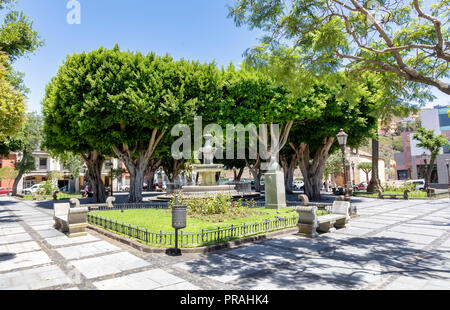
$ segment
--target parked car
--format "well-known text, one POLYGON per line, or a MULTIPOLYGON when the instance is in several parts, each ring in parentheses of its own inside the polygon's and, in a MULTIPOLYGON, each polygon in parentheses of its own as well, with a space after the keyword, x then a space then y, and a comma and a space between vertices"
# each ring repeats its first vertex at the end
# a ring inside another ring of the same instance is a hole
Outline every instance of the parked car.
POLYGON ((425 190, 425 179, 419 179, 415 180, 409 180, 405 182, 405 185, 415 185, 416 190, 425 190))
POLYGON ((65 186, 58 189, 60 190, 58 191, 62 192, 66 192, 66 194, 69 190, 68 191, 68 186, 65 186))
POLYGON ((35 193, 41 188, 45 185, 41 183, 42 184, 36 184, 30 187, 23 190, 23 193, 26 195, 34 194, 35 193))
POLYGON ((367 190, 368 183, 364 182, 361 182, 361 183, 354 186, 355 189, 356 187, 358 191, 363 191, 367 190))
POLYGON ((12 193, 12 189, 10 188, 0 187, 0 195, 10 195, 11 197, 12 193))
POLYGON ((120 187, 120 191, 129 191, 130 189, 129 185, 124 185, 120 187))
POLYGON ((292 185, 294 189, 300 189, 298 190, 304 189, 304 182, 300 180, 296 180, 295 182, 294 180, 292 185))

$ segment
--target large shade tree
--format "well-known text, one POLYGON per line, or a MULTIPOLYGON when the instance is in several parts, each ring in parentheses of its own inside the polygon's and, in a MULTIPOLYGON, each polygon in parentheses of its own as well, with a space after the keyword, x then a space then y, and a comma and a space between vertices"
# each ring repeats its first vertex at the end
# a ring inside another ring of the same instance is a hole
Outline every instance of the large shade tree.
MULTIPOLYGON (((350 97, 354 100, 350 100, 346 94, 351 86, 338 82, 328 83, 316 81, 310 89, 309 94, 299 99, 303 105, 303 109, 311 111, 310 115, 295 123, 289 139, 289 145, 296 152, 299 166, 304 178, 305 193, 311 199, 321 199, 320 190, 326 166, 327 155, 339 148, 336 135, 342 127, 348 135, 347 147, 358 147, 366 138, 375 135, 376 118, 371 116, 371 103, 367 93, 361 92, 359 97, 350 97)), ((342 76, 341 81, 346 79, 342 76)))
POLYGON ((287 143, 290 131, 295 120, 300 118, 306 111, 302 110, 295 102, 289 100, 288 91, 281 85, 276 84, 269 75, 245 66, 237 72, 231 66, 226 72, 226 82, 223 90, 222 115, 221 113, 222 124, 243 125, 248 134, 240 143, 245 143, 247 165, 251 165, 250 170, 255 177, 255 181, 260 178, 262 170, 266 170, 271 156, 277 156, 283 147, 287 143), (279 130, 275 130, 277 125, 279 130), (249 139, 250 135, 254 138, 249 139))
POLYGON ((15 164, 15 168, 17 172, 17 175, 13 183, 12 194, 16 195, 18 191, 18 186, 24 175, 28 172, 35 170, 35 161, 32 152, 36 150, 40 146, 43 139, 43 123, 44 121, 42 115, 32 112, 34 113, 27 113, 25 121, 20 131, 15 136, 18 142, 18 146, 15 150, 19 155, 19 160, 15 164))
POLYGON ((33 22, 26 16, 15 8, 16 0, 0 0, 0 12, 3 18, 0 28, 0 149, 6 150, 5 152, 14 151, 13 149, 7 150, 7 147, 12 144, 10 139, 17 139, 13 137, 21 130, 22 123, 25 119, 25 96, 28 90, 23 83, 23 73, 15 71, 13 66, 14 61, 33 52, 43 44, 37 33, 33 28, 33 22))
MULTIPOLYGON (((146 55, 122 51, 117 46, 113 49, 100 49, 89 53, 75 54, 68 57, 52 83, 56 83, 50 104, 63 106, 64 113, 72 123, 90 151, 96 150, 100 155, 111 150, 125 165, 131 177, 129 202, 137 202, 142 200, 142 189, 145 173, 159 143, 174 125, 193 115, 195 103, 199 101, 201 87, 193 88, 187 87, 202 65, 198 63, 181 60, 176 62, 169 56, 158 57, 153 53, 146 55)), ((54 128, 63 129, 61 124, 54 128)))
POLYGON ((413 139, 418 141, 417 146, 428 150, 430 154, 430 158, 426 169, 425 182, 425 189, 428 189, 430 184, 431 176, 433 170, 434 164, 438 155, 442 152, 443 147, 450 145, 448 138, 442 134, 437 134, 432 130, 421 127, 417 131, 413 136, 413 139))
POLYGON ((262 39, 262 46, 274 46, 280 44, 287 44, 297 48, 302 52, 304 64, 314 70, 333 70, 344 66, 353 71, 367 71, 387 73, 390 80, 398 78, 407 83, 413 83, 415 87, 429 86, 435 87, 446 94, 450 94, 450 85, 445 78, 449 72, 450 51, 448 25, 449 27, 449 1, 430 1, 426 6, 419 0, 351 0, 347 1, 335 0, 314 1, 308 0, 236 0, 235 5, 229 10, 237 25, 245 25, 263 30, 266 34, 262 39))

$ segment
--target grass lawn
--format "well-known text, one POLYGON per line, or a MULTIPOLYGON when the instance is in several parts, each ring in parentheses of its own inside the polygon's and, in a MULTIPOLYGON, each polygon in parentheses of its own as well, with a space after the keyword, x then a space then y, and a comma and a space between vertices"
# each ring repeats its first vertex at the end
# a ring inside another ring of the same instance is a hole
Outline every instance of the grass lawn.
MULTIPOLYGON (((120 210, 102 211, 91 212, 91 214, 96 215, 143 228, 154 231, 159 231, 161 230, 167 232, 173 231, 171 210, 151 209, 135 209, 131 210, 126 210, 122 213, 120 210)), ((242 218, 229 219, 222 222, 217 223, 199 219, 192 218, 188 216, 187 221, 187 227, 182 231, 189 232, 211 229, 217 229, 218 227, 222 227, 247 223, 248 224, 268 219, 274 219, 275 216, 282 217, 287 217, 298 216, 298 213, 289 208, 279 210, 282 214, 278 214, 276 210, 270 209, 253 209, 251 213, 247 216, 242 218)), ((324 211, 319 211, 319 216, 324 214, 324 211)))
MULTIPOLYGON (((413 191, 407 194, 411 198, 428 198, 427 195, 427 193, 422 191, 413 191)), ((378 198, 378 193, 357 192, 354 192, 354 196, 366 196, 378 198)), ((403 195, 403 191, 385 191, 387 192, 383 192, 383 194, 388 194, 403 195)))
MULTIPOLYGON (((76 198, 82 198, 82 195, 80 194, 62 193, 58 193, 57 196, 58 200, 76 198)), ((51 195, 46 195, 42 196, 37 196, 37 200, 53 200, 53 196, 51 195)), ((27 200, 33 200, 33 196, 31 195, 24 195, 24 197, 20 199, 27 200)))

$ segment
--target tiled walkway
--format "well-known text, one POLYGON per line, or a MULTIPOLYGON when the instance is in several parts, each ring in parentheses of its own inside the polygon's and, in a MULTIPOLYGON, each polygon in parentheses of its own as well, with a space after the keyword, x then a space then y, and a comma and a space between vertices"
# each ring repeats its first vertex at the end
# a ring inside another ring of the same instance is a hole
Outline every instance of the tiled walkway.
POLYGON ((11 198, 0 197, 0 289, 216 289, 435 289, 450 289, 450 198, 432 201, 414 200, 408 201, 396 200, 357 199, 354 203, 358 209, 359 217, 351 221, 351 228, 345 229, 313 239, 290 235, 207 255, 190 254, 179 257, 142 253, 92 232, 87 237, 69 238, 52 228, 52 211, 36 207, 32 202, 20 202, 11 198))

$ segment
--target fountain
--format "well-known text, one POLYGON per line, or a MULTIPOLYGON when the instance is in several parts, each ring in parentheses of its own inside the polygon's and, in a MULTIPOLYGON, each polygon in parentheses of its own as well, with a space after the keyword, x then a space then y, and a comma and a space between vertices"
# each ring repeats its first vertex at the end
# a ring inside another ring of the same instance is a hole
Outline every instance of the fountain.
MULTIPOLYGON (((204 197, 212 194, 225 193, 237 198, 252 198, 259 197, 260 193, 245 191, 247 192, 237 191, 236 189, 236 185, 220 185, 218 175, 223 169, 223 165, 213 163, 214 153, 216 152, 217 148, 211 146, 211 142, 212 134, 205 134, 205 145, 199 150, 203 155, 203 164, 193 164, 193 170, 200 175, 201 185, 195 185, 183 186, 181 189, 183 196, 204 197)), ((162 195, 157 197, 159 199, 166 200, 170 199, 171 195, 162 195)))

